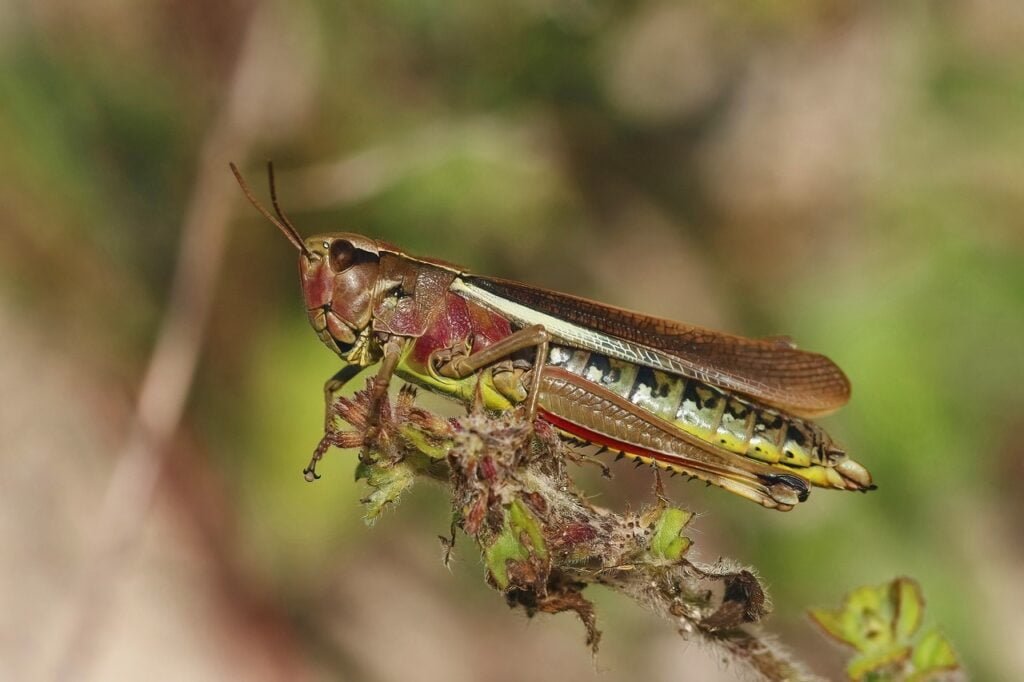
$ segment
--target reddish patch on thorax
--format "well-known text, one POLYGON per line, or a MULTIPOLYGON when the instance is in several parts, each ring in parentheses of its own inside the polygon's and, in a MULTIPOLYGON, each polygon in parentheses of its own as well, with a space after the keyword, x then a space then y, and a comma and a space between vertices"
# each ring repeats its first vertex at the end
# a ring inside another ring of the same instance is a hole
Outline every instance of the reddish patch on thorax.
POLYGON ((467 338, 472 337, 473 341, 471 352, 476 352, 512 334, 511 324, 504 318, 449 291, 445 296, 443 312, 434 316, 423 335, 416 340, 411 356, 414 361, 425 364, 430 354, 436 350, 462 346, 467 338))

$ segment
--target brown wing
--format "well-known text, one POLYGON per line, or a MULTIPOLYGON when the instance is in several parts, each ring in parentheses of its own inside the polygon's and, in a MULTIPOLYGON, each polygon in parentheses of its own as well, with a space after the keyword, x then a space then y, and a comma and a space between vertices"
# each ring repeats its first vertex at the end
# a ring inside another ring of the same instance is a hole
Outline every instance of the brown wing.
POLYGON ((512 281, 473 275, 463 275, 466 282, 497 296, 585 328, 669 355, 690 370, 686 374, 801 416, 814 416, 833 411, 847 402, 850 396, 850 384, 842 370, 826 356, 793 348, 791 343, 773 339, 758 340, 745 338, 637 313, 589 300, 512 281))

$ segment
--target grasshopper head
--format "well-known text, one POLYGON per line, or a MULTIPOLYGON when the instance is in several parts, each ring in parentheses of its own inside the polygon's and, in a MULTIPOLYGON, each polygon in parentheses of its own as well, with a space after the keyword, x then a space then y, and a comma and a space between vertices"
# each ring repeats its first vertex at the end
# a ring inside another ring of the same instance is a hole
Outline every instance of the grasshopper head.
POLYGON ((271 214, 255 197, 234 163, 230 167, 245 195, 252 205, 278 228, 300 253, 299 266, 303 292, 310 321, 321 340, 348 362, 366 365, 373 363, 369 341, 374 302, 380 290, 380 255, 377 242, 356 234, 330 233, 303 240, 277 202, 272 163, 268 163, 268 178, 273 206, 277 215, 271 214))
POLYGON ((318 336, 327 346, 347 360, 361 364, 369 364, 367 341, 373 316, 374 303, 379 287, 379 252, 375 241, 359 235, 340 233, 332 233, 304 239, 304 249, 299 257, 299 267, 304 298, 309 319, 318 336))

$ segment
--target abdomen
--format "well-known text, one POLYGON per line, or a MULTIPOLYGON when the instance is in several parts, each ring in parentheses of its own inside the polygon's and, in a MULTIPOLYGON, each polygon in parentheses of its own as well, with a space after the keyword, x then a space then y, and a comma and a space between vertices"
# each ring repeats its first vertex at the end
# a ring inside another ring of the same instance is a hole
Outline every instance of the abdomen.
POLYGON ((825 463, 833 445, 827 434, 816 425, 757 404, 696 380, 655 370, 587 351, 559 346, 551 346, 547 364, 562 368, 621 397, 656 416, 672 423, 685 432, 720 449, 767 463, 802 468, 825 463))

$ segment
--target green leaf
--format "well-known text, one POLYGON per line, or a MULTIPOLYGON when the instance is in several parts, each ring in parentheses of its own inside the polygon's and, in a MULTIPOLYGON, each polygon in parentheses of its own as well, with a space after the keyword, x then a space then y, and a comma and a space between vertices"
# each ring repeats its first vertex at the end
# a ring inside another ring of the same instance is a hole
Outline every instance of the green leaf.
POLYGON ((915 682, 926 680, 936 673, 954 670, 959 667, 959 663, 951 643, 940 633, 936 630, 931 630, 923 637, 913 651, 911 659, 915 672, 908 680, 915 682))
POLYGON ((399 433, 414 447, 428 457, 435 460, 444 460, 451 448, 451 442, 446 440, 441 440, 433 438, 414 426, 407 424, 402 424, 399 429, 399 433))
POLYGON ((650 546, 649 552, 653 559, 673 563, 679 561, 691 545, 691 540, 682 534, 685 527, 693 517, 692 513, 678 508, 669 507, 662 510, 654 525, 654 531, 650 546))
POLYGON ((813 621, 827 634, 844 644, 855 645, 845 637, 845 628, 841 613, 823 609, 810 609, 809 614, 813 621))
POLYGON ((522 535, 524 532, 529 540, 530 548, 533 554, 542 558, 548 557, 546 547, 541 529, 534 516, 520 500, 515 500, 511 506, 509 517, 509 524, 512 530, 522 535))
POLYGON ((923 618, 924 600, 920 587, 917 582, 907 578, 898 578, 891 584, 890 597, 894 604, 897 612, 894 627, 894 638, 898 641, 910 639, 919 629, 923 618))
MULTIPOLYGON (((847 674, 850 680, 857 682, 868 679, 875 674, 888 669, 895 669, 910 657, 912 648, 908 647, 895 647, 854 657, 847 666, 847 674)), ((895 679, 883 675, 881 679, 895 679)))
POLYGON ((355 473, 355 480, 364 479, 373 490, 370 495, 362 500, 366 507, 364 519, 368 524, 372 524, 382 513, 385 507, 396 502, 402 494, 414 484, 416 471, 410 462, 400 462, 395 464, 361 463, 357 467, 355 473))
POLYGON ((811 615, 828 634, 866 654, 877 654, 890 650, 896 642, 893 636, 893 623, 896 617, 896 607, 890 599, 890 585, 873 587, 861 587, 848 594, 841 608, 836 610, 812 610, 811 615))
POLYGON ((533 515, 520 500, 515 500, 508 508, 502 531, 485 550, 485 559, 486 565, 494 581, 500 589, 505 590, 510 586, 507 563, 527 561, 534 557, 547 559, 547 550, 540 527, 533 515))
POLYGON ((527 550, 520 542, 516 535, 507 524, 503 531, 485 551, 486 566, 498 587, 503 590, 509 587, 509 582, 507 567, 507 561, 524 561, 530 557, 527 550))
POLYGON ((924 598, 918 582, 908 578, 897 578, 888 584, 858 588, 847 595, 841 607, 835 610, 817 609, 810 611, 811 618, 829 635, 855 649, 857 653, 847 666, 847 675, 852 680, 885 680, 924 681, 937 672, 956 669, 959 664, 948 641, 932 630, 915 645, 913 640, 921 627, 924 609, 924 598))

